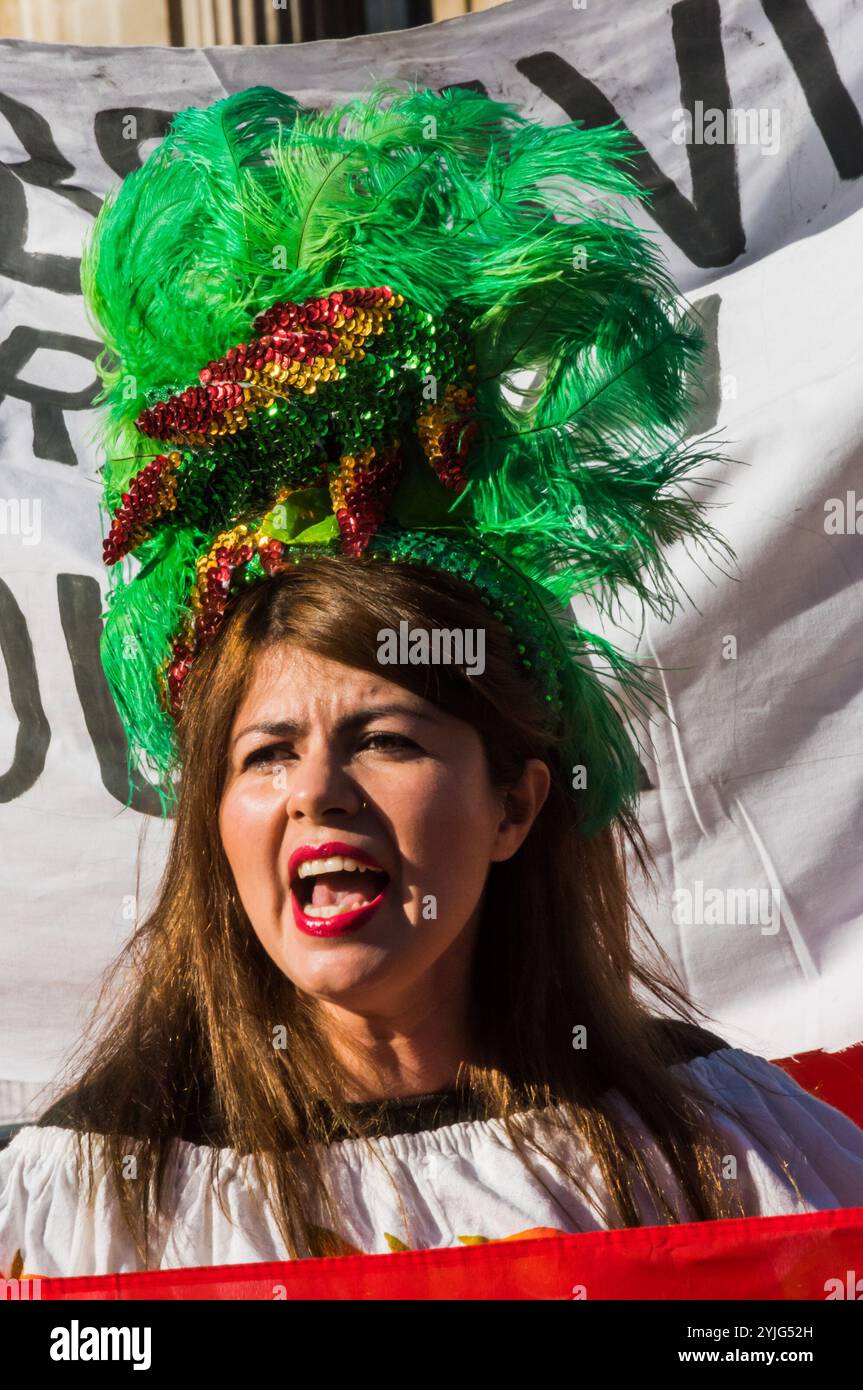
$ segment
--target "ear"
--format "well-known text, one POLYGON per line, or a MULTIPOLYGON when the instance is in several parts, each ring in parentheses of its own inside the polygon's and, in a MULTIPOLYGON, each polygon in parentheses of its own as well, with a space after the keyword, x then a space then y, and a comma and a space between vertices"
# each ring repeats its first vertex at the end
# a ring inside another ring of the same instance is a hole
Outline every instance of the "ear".
POLYGON ((491 856, 491 862, 505 861, 514 854, 525 840, 546 800, 550 788, 551 774, 547 764, 542 759, 534 758, 526 761, 520 779, 504 793, 504 815, 499 824, 491 856))

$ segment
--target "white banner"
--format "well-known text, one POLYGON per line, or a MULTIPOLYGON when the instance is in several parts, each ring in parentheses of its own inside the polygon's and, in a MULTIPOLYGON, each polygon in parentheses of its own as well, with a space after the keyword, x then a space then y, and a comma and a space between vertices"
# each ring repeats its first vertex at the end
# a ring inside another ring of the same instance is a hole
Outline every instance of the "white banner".
POLYGON ((684 0, 672 6, 614 0, 516 0, 497 9, 412 31, 300 46, 198 50, 81 48, 0 43, 0 441, 0 825, 3 879, 0 942, 0 1121, 25 1118, 73 1045, 95 1000, 100 977, 148 902, 170 832, 145 786, 125 811, 124 744, 97 659, 103 585, 94 410, 96 336, 86 320, 78 284, 80 246, 106 191, 142 161, 174 112, 258 84, 274 85, 309 105, 328 106, 383 76, 415 79, 431 87, 476 84, 542 122, 622 120, 640 144, 637 177, 654 192, 652 210, 634 215, 657 235, 680 286, 705 316, 712 342, 696 430, 722 429, 737 464, 721 472, 714 520, 738 552, 735 577, 700 570, 682 553, 677 568, 694 603, 666 629, 654 621, 636 633, 638 651, 659 664, 672 722, 655 722, 644 755, 643 821, 659 861, 655 896, 637 886, 644 913, 695 997, 729 1041, 771 1057, 863 1039, 858 983, 863 966, 859 866, 863 796, 861 585, 863 578, 863 374, 860 315, 863 298, 863 13, 855 0, 684 0))

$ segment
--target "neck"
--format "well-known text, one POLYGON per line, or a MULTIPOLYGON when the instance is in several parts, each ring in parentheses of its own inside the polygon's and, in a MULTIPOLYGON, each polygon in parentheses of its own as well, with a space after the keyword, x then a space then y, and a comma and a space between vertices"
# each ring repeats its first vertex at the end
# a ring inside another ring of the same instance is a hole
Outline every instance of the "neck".
POLYGON ((347 1101, 397 1099, 455 1088, 460 1065, 470 1060, 469 1026, 469 974, 466 963, 465 941, 460 937, 454 945, 460 949, 437 962, 432 970, 398 994, 388 982, 385 1007, 371 998, 361 1003, 319 1000, 324 1029, 333 1052, 351 1077, 344 1093, 347 1101))

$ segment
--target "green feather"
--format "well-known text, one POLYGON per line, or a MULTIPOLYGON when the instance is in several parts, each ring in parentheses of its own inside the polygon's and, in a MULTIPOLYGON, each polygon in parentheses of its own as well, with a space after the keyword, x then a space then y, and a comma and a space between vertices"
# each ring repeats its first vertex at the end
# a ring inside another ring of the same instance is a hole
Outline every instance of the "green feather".
MULTIPOLYGON (((106 411, 105 503, 113 510, 142 462, 160 449, 133 429, 140 409, 194 382, 199 368, 249 336, 254 315, 274 303, 349 287, 387 284, 436 317, 455 307, 471 321, 480 429, 469 459, 469 485, 457 500, 409 463, 390 514, 401 527, 460 527, 480 538, 534 587, 537 614, 558 645, 572 749, 589 747, 591 785, 587 824, 596 829, 633 798, 637 763, 627 731, 606 690, 608 678, 641 710, 652 693, 642 671, 608 643, 561 616, 573 597, 586 593, 607 612, 628 592, 666 618, 680 596, 665 551, 678 540, 692 540, 714 558, 731 554, 685 486, 702 466, 722 460, 712 441, 685 437, 704 342, 695 318, 678 297, 653 238, 638 227, 619 200, 646 200, 631 173, 634 146, 620 123, 591 131, 574 122, 547 128, 525 119, 514 106, 458 87, 442 93, 386 81, 326 113, 306 111, 286 95, 261 87, 179 115, 157 151, 105 203, 83 257, 83 288, 108 350, 101 360, 106 411), (527 372, 533 384, 515 390, 527 372)), ((158 703, 155 677, 181 619, 196 559, 212 538, 188 527, 168 526, 143 545, 113 586, 103 648, 106 670, 136 757, 164 772, 173 757, 172 724, 158 703), (141 641, 141 660, 127 659, 130 632, 141 641)))

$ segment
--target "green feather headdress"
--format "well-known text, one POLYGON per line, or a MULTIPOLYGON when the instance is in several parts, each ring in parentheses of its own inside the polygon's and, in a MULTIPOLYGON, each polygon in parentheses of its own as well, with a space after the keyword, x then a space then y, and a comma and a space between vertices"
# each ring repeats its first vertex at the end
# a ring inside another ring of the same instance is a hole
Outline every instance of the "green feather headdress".
POLYGON ((459 88, 440 93, 381 82, 369 93, 322 115, 266 87, 179 114, 157 151, 106 201, 84 253, 85 296, 107 344, 100 363, 107 413, 104 501, 112 520, 104 548, 112 574, 102 646, 103 665, 129 739, 130 761, 153 775, 169 809, 176 756, 174 725, 186 672, 243 585, 309 555, 333 552, 407 559, 468 578, 511 628, 521 657, 561 717, 567 759, 586 769, 581 824, 590 835, 634 803, 638 758, 604 682, 611 674, 639 706, 650 689, 640 669, 600 636, 576 624, 566 607, 578 593, 609 609, 624 587, 664 618, 675 608, 675 588, 662 550, 680 537, 724 547, 680 482, 710 453, 686 442, 685 427, 702 339, 649 239, 613 200, 644 197, 625 167, 631 151, 623 129, 538 126, 507 105, 459 88))

